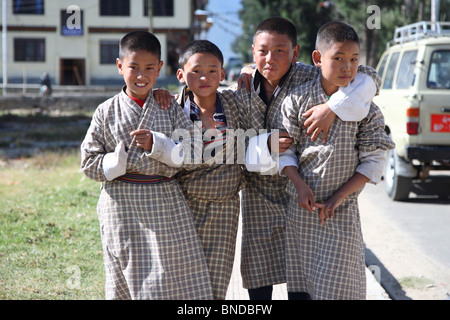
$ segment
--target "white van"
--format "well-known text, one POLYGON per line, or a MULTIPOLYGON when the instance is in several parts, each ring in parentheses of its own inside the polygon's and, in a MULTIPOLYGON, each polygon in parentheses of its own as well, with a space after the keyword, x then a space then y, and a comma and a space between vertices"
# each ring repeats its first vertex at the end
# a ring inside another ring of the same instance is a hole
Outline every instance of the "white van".
POLYGON ((450 22, 433 23, 429 22, 420 22, 395 29, 395 37, 381 57, 377 70, 383 82, 379 96, 374 97, 374 102, 380 107, 384 114, 386 122, 386 129, 396 144, 396 149, 389 152, 387 164, 384 176, 388 195, 394 200, 404 200, 408 199, 414 179, 425 179, 429 174, 430 170, 450 170, 450 22))

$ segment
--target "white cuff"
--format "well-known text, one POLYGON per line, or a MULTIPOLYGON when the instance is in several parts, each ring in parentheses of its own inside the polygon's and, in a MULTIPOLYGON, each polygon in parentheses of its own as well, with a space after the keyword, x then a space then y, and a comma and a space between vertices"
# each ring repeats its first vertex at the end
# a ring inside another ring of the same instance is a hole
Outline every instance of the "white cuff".
POLYGON ((125 150, 125 144, 121 141, 116 147, 114 152, 108 153, 103 158, 102 166, 105 177, 109 182, 120 176, 124 175, 126 172, 128 154, 125 150))
POLYGON ((271 133, 267 133, 265 134, 253 137, 249 141, 249 143, 246 154, 246 167, 249 172, 255 172, 259 173, 263 175, 272 175, 276 174, 278 170, 278 166, 277 162, 272 157, 269 150, 267 141, 271 133))
POLYGON ((148 156, 169 166, 174 167, 181 167, 183 163, 184 159, 184 152, 182 144, 177 144, 171 139, 165 135, 161 133, 152 131, 153 139, 153 144, 152 149, 148 156))
POLYGON ((360 121, 366 117, 367 117, 373 97, 376 96, 377 88, 372 78, 365 74, 361 73, 357 73, 355 79, 345 87, 340 87, 339 90, 330 97, 328 104, 333 112, 343 121, 360 121))
POLYGON ((386 159, 386 151, 381 149, 376 150, 371 152, 360 152, 360 158, 361 162, 356 169, 356 173, 357 172, 365 176, 370 180, 369 182, 373 184, 378 184, 381 180, 384 171, 386 159))
POLYGON ((294 151, 290 149, 289 149, 283 153, 282 152, 279 156, 279 175, 282 176, 286 176, 283 172, 284 168, 288 166, 294 166, 298 168, 298 159, 294 151))

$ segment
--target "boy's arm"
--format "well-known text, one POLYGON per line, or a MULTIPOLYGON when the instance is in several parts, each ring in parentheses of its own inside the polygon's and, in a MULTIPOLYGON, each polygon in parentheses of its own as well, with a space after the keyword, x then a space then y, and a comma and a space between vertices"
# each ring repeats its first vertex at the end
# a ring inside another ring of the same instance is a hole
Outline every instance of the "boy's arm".
POLYGON ((372 103, 370 112, 367 118, 362 121, 359 126, 359 131, 357 135, 357 141, 356 148, 358 149, 359 157, 359 164, 356 171, 364 175, 369 179, 370 183, 376 184, 380 182, 382 177, 386 159, 386 151, 395 148, 395 144, 385 131, 385 126, 384 117, 380 109, 373 103, 372 103))
POLYGON ((366 117, 369 111, 372 99, 376 95, 381 84, 381 81, 377 73, 373 68, 365 66, 360 66, 357 74, 354 80, 347 87, 341 88, 334 94, 330 98, 326 104, 319 105, 309 110, 302 116, 307 117, 304 124, 307 129, 307 135, 310 135, 313 142, 323 130, 325 141, 327 137, 328 131, 336 116, 345 121, 360 121, 366 117))
POLYGON ((164 89, 153 88, 153 95, 156 101, 163 110, 168 110, 171 106, 171 101, 174 96, 171 95, 170 92, 164 89))
POLYGON ((127 160, 128 155, 125 149, 126 147, 124 142, 119 142, 113 152, 106 153, 105 146, 101 110, 97 109, 93 116, 92 121, 84 140, 81 145, 81 172, 82 172, 91 179, 98 182, 111 181, 120 176, 126 173, 127 160))
POLYGON ((297 167, 293 166, 288 166, 284 168, 283 173, 291 180, 297 191, 298 197, 298 203, 299 207, 303 208, 311 212, 317 209, 314 198, 313 192, 300 176, 298 172, 297 167))
POLYGON ((339 89, 336 93, 331 96, 328 103, 332 111, 343 121, 360 121, 366 117, 369 111, 371 102, 377 93, 378 91, 380 82, 377 81, 379 78, 376 72, 370 74, 371 67, 364 67, 360 66, 357 74, 354 80, 347 86, 339 89))

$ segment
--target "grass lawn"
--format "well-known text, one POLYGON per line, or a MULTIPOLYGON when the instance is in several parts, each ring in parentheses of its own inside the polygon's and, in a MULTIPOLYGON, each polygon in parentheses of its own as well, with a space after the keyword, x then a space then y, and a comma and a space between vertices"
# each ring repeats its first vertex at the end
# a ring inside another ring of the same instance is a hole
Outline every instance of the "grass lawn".
POLYGON ((50 153, 13 161, 0 161, 0 300, 91 300, 104 298, 104 274, 101 243, 96 208, 100 188, 100 184, 90 180, 79 172, 79 155, 76 151, 67 153, 50 153))

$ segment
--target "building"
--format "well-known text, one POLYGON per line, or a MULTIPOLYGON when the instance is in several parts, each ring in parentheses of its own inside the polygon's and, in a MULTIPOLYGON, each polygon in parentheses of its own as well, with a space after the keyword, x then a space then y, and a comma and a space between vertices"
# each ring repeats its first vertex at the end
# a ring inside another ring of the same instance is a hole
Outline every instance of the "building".
MULTIPOLYGON (((6 0, 7 30, 6 44, 7 68, 7 84, 22 83, 39 83, 40 76, 45 72, 49 72, 53 85, 115 85, 124 82, 114 66, 118 55, 119 40, 128 32, 135 30, 150 30, 161 40, 164 65, 161 76, 174 74, 177 67, 177 51, 189 41, 199 37, 194 34, 204 32, 198 29, 198 25, 206 25, 196 21, 195 11, 206 8, 208 0, 38 0, 6 0)), ((0 52, 4 52, 1 42, 0 52)), ((0 69, 4 70, 2 62, 0 69)))

